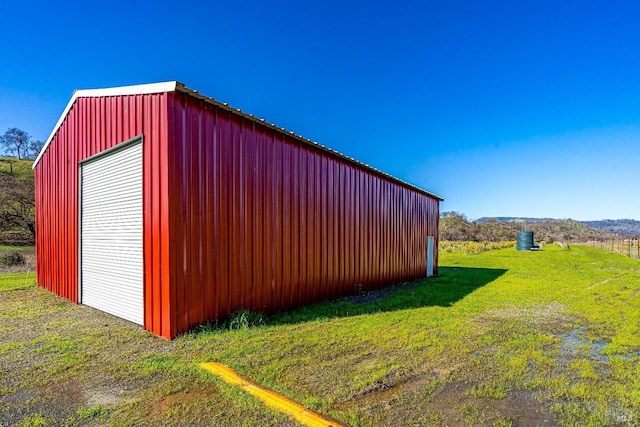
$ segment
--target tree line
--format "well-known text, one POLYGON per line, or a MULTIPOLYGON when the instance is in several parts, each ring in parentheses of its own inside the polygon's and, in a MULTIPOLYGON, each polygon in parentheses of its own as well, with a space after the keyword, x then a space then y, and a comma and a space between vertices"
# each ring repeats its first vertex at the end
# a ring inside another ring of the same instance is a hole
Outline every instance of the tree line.
POLYGON ((469 221, 465 215, 454 211, 442 212, 440 217, 439 236, 442 241, 460 241, 491 242, 512 241, 516 240, 517 232, 526 229, 533 231, 535 240, 549 242, 580 242, 610 240, 614 235, 606 231, 594 229, 575 220, 548 220, 532 222, 500 221, 493 219, 483 222, 469 221))

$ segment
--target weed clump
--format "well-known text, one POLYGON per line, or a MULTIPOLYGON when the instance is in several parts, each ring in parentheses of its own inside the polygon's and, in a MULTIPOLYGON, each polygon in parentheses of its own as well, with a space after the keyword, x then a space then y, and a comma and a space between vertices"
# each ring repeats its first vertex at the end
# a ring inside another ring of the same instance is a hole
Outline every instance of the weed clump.
POLYGON ((247 310, 241 310, 232 314, 229 319, 228 324, 228 330, 246 330, 255 327, 262 326, 264 323, 264 316, 260 313, 254 312, 247 310))
POLYGON ((254 312, 247 310, 241 310, 231 314, 228 318, 221 320, 217 320, 200 325, 191 330, 188 334, 205 335, 219 333, 229 331, 246 330, 265 325, 266 324, 266 320, 263 314, 258 312, 254 312))
POLYGON ((24 256, 20 252, 14 251, 0 251, 0 266, 5 267, 24 265, 26 261, 24 256))

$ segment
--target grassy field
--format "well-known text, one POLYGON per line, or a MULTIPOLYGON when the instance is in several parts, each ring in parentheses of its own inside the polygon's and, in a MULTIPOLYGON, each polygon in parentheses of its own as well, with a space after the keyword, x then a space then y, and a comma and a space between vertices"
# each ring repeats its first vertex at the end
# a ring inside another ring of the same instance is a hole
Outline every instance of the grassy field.
POLYGON ((171 342, 152 336, 132 324, 84 306, 77 306, 36 287, 22 272, 0 275, 0 425, 296 425, 200 370, 196 363, 211 360, 222 362, 249 377, 343 423, 356 426, 401 425, 551 425, 574 426, 633 425, 640 423, 640 262, 622 256, 587 247, 564 249, 550 244, 541 252, 518 252, 510 248, 468 255, 463 252, 442 253, 440 277, 403 284, 375 293, 317 305, 262 319, 241 316, 227 323, 202 327, 171 342), (245 328, 252 318, 259 326, 245 328))
POLYGON ((33 178, 34 174, 32 167, 33 161, 28 159, 20 160, 10 157, 0 157, 0 174, 11 175, 21 179, 33 178))

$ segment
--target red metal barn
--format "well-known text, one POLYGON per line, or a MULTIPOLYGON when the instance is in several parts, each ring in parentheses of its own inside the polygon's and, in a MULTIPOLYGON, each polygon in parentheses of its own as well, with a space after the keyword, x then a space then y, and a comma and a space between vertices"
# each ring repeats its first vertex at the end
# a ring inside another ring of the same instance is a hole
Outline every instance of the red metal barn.
POLYGON ((184 87, 177 81, 115 88, 76 91, 34 164, 36 184, 37 278, 39 285, 77 303, 86 304, 137 323, 155 334, 171 338, 198 324, 227 316, 238 309, 273 312, 437 273, 438 216, 440 198, 347 157, 184 87))

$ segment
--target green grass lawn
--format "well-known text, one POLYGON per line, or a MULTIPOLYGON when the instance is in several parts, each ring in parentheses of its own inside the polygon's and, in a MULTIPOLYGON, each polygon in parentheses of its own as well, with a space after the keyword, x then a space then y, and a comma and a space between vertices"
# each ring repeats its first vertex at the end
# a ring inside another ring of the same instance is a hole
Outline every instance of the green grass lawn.
POLYGON ((24 273, 0 275, 0 424, 45 425, 141 425, 202 424, 225 425, 292 425, 296 424, 200 370, 196 363, 213 360, 225 363, 258 383, 278 391, 326 415, 349 425, 563 425, 570 426, 635 425, 640 422, 640 262, 585 246, 563 249, 549 244, 542 252, 518 252, 511 248, 474 254, 442 253, 440 276, 398 285, 371 295, 320 304, 262 319, 261 326, 242 328, 246 322, 204 326, 171 342, 153 336, 127 322, 83 306, 77 306, 40 289, 24 273))
MULTIPOLYGON (((3 292, 35 287, 36 276, 34 272, 21 272, 17 273, 4 273, 0 274, 0 292, 3 292)), ((4 321, 8 321, 2 312, 0 312, 0 317, 4 321)), ((0 299, 0 307, 5 308, 2 304, 3 299, 0 299)))

